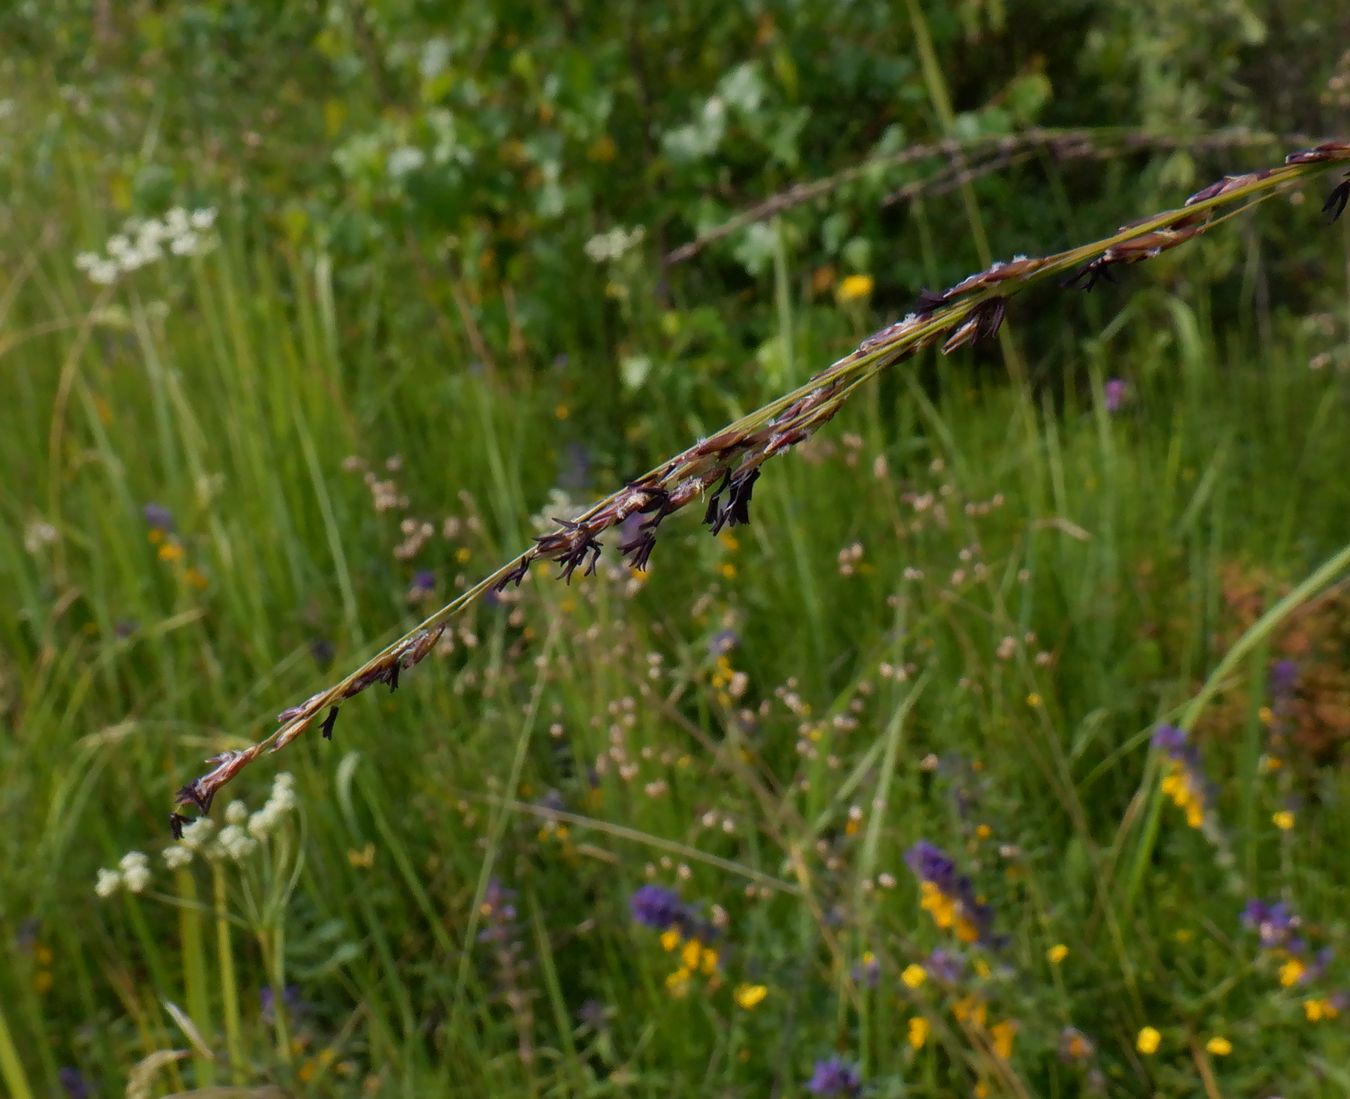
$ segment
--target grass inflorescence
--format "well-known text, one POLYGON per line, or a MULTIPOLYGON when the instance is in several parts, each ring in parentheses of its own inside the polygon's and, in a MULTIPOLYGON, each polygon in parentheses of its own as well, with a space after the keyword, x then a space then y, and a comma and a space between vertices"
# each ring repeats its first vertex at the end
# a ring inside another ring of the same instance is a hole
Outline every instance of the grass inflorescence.
MULTIPOLYGON (((855 351, 826 367, 801 386, 742 417, 638 477, 576 516, 556 518, 556 529, 535 538, 536 543, 456 598, 338 682, 279 714, 277 732, 247 748, 227 751, 210 760, 212 769, 179 789, 177 803, 207 813, 218 791, 265 751, 281 751, 324 713, 320 728, 325 739, 331 739, 341 703, 377 684, 398 690, 401 673, 417 665, 434 649, 450 619, 485 594, 520 585, 535 561, 554 561, 567 582, 579 568, 585 576, 594 573, 604 547, 600 537, 629 523, 630 530, 617 548, 633 569, 645 570, 655 548, 661 524, 694 501, 708 497, 702 521, 715 533, 747 524, 753 492, 765 462, 804 443, 835 416, 860 387, 880 373, 926 349, 938 346, 944 354, 996 336, 1003 324, 1009 299, 1032 283, 1059 276, 1061 286, 1090 290, 1101 281, 1114 281, 1119 268, 1152 259, 1192 239, 1244 209, 1267 199, 1311 174, 1350 160, 1350 142, 1330 141, 1289 155, 1281 165, 1224 177, 1190 195, 1180 207, 1129 222, 1108 238, 1042 257, 1019 256, 968 276, 942 292, 921 291, 914 312, 861 340, 855 351)), ((1332 221, 1341 215, 1350 196, 1350 175, 1327 198, 1322 208, 1332 221)), ((178 835, 187 819, 175 811, 170 820, 178 835)))

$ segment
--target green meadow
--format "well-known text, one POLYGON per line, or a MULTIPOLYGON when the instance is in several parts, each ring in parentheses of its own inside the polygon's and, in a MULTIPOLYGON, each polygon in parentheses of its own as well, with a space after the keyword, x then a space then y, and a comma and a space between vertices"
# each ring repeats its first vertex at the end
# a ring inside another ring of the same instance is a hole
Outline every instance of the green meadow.
POLYGON ((1258 194, 1248 209, 1086 291, 1047 278, 1010 299, 998 337, 904 358, 852 393, 829 422, 764 464, 747 517, 701 525, 711 489, 663 520, 645 572, 630 567, 638 516, 602 534, 593 571, 536 560, 522 582, 468 601, 421 658, 241 770, 201 815, 183 786, 278 729, 276 715, 331 685, 595 502, 797 386, 912 310, 915 297, 1014 256, 1065 250, 1321 140, 1350 140, 1345 18, 1314 4, 969 3, 534 4, 70 2, 0 12, 0 1095, 12 1097, 550 1096, 1309 1097, 1350 1095, 1350 770, 1350 243, 1334 197, 1345 166, 1258 194))

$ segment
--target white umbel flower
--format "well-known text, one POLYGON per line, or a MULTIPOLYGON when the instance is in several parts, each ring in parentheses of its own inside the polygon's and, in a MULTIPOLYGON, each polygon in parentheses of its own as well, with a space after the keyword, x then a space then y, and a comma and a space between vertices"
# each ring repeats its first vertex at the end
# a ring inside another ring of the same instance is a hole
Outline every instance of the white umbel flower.
POLYGON ((144 891, 150 883, 151 875, 148 856, 142 852, 132 851, 123 856, 119 864, 124 887, 131 893, 138 894, 144 891))
POLYGON ((213 835, 215 830, 214 821, 208 817, 199 817, 184 827, 179 845, 193 852, 201 851, 213 835))
POLYGON ((212 232, 216 219, 216 209, 205 207, 189 211, 182 207, 175 207, 167 212, 162 219, 127 219, 119 231, 106 241, 105 254, 82 252, 75 257, 75 266, 97 285, 111 285, 123 274, 130 273, 163 260, 168 252, 175 256, 202 256, 215 247, 217 240, 212 232))
POLYGON ((282 772, 276 776, 268 799, 264 806, 249 817, 247 828, 250 835, 257 839, 262 839, 277 828, 285 816, 296 809, 298 801, 294 791, 294 778, 290 773, 282 772))
POLYGON ((164 849, 162 853, 163 861, 168 869, 175 870, 188 865, 193 861, 194 855, 192 849, 179 843, 164 849))
POLYGON ((118 871, 102 868, 97 871, 97 878, 95 886, 95 892, 98 897, 105 899, 116 893, 123 886, 122 876, 118 871))
POLYGON ((249 835, 242 826, 231 824, 221 830, 216 846, 222 856, 236 862, 242 861, 257 848, 257 840, 249 835))

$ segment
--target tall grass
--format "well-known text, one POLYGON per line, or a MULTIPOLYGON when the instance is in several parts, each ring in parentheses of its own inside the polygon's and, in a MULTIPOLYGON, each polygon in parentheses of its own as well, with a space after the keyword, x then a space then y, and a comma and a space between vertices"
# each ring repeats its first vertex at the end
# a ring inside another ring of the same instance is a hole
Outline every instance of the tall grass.
MULTIPOLYGON (((1139 276, 1121 313, 1082 342, 1083 384, 1009 386, 962 364, 883 371, 918 342, 940 343, 1011 285, 974 287, 872 341, 861 311, 814 307, 785 250, 776 312, 799 360, 840 363, 786 397, 770 390, 731 428, 767 448, 766 421, 829 385, 793 430, 869 390, 754 486, 754 522, 710 537, 672 516, 644 575, 605 555, 588 581, 557 585, 538 564, 523 584, 480 599, 540 516, 607 514, 544 501, 568 477, 585 496, 625 480, 614 468, 574 473, 559 440, 587 442, 585 379, 560 371, 529 388, 510 373, 446 368, 441 346, 383 347, 376 320, 408 292, 390 280, 357 317, 340 308, 328 255, 274 248, 261 229, 222 209, 215 251, 146 268, 111 291, 94 289, 73 269, 74 240, 23 240, 4 301, 1 560, 14 612, 0 621, 4 833, 0 833, 0 1078, 15 1097, 144 1080, 150 1094, 214 1086, 305 1094, 803 1094, 819 1063, 837 1055, 877 1094, 1316 1094, 1343 1090, 1347 1040, 1334 1019, 1344 963, 1283 985, 1290 952, 1243 928, 1233 884, 1298 911, 1310 963, 1323 944, 1343 952, 1344 776, 1283 735, 1269 665, 1296 652, 1304 701, 1328 701, 1345 563, 1344 371, 1308 365, 1343 353, 1344 328, 1275 318, 1268 333, 1219 331, 1205 290, 1164 293, 1139 276), (345 709, 330 744, 309 736, 287 752, 296 806, 269 814, 245 782, 235 789, 268 824, 233 857, 217 831, 174 870, 155 849, 149 886, 93 900, 94 872, 163 833, 162 802, 188 757, 248 748, 268 732, 255 718, 366 652, 398 616, 405 634, 447 626, 408 689, 345 709), (1148 745, 1159 722, 1187 725, 1207 782, 1201 830, 1161 790, 1170 757, 1148 745), (951 855, 973 894, 945 880, 957 912, 990 920, 969 943, 904 858, 923 839, 951 855), (673 889, 690 912, 675 951, 631 914, 641 884, 673 889), (717 952, 716 964, 673 981, 691 939, 717 952)), ((1038 278, 1132 251, 1129 242, 1281 187, 1305 172, 1295 164, 1046 263, 1038 278)), ((714 489, 733 438, 678 414, 639 447, 657 454, 686 431, 724 441, 680 458, 714 489)), ((95 200, 71 204, 71 236, 90 247, 107 232, 95 200)), ((1201 239, 1163 272, 1205 262, 1215 244, 1201 239)))

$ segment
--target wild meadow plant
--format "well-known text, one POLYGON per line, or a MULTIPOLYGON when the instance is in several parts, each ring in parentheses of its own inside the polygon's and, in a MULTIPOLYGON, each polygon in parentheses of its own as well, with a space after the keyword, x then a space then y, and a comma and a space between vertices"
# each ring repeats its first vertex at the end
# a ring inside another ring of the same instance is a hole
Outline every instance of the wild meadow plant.
MULTIPOLYGON (((1030 284, 1058 275, 1062 286, 1090 290, 1101 281, 1115 281, 1118 269, 1155 258, 1319 171, 1350 160, 1350 142, 1331 141, 1288 155, 1283 165, 1224 177, 1190 195, 1181 207, 1136 220, 1103 240, 1043 257, 1018 256, 967 277, 942 292, 922 291, 913 312, 864 339, 853 353, 838 360, 789 393, 740 418, 639 477, 574 517, 557 517, 555 530, 535 538, 535 545, 476 584, 338 682, 279 714, 280 729, 249 748, 227 751, 210 760, 212 769, 179 789, 176 804, 207 813, 218 791, 264 752, 280 751, 317 722, 323 738, 331 740, 342 703, 376 684, 397 691, 402 672, 416 666, 436 647, 447 621, 484 595, 520 585, 537 560, 558 563, 561 578, 568 582, 579 568, 585 576, 595 573, 604 546, 599 537, 614 530, 620 539, 617 549, 632 569, 644 572, 656 547, 659 528, 671 515, 706 497, 703 521, 715 535, 749 523, 754 489, 766 462, 801 445, 828 423, 867 381, 925 349, 938 346, 944 354, 998 336, 1010 298, 1030 284), (1241 203, 1237 210, 1217 211, 1241 203)), ((1334 222, 1350 202, 1349 172, 1324 201, 1322 209, 1334 222)), ((633 242, 629 233, 616 231, 616 239, 605 242, 601 258, 623 253, 633 242)), ((176 811, 170 817, 176 835, 188 819, 176 811)), ((1124 394, 1116 389, 1111 402, 1118 408, 1124 394)))
MULTIPOLYGON (((531 550, 463 593, 336 687, 302 704, 278 733, 189 786, 179 806, 208 810, 221 785, 266 747, 281 747, 309 726, 333 735, 337 704, 433 655, 459 670, 449 689, 471 715, 524 705, 509 776, 445 791, 432 766, 392 775, 388 802, 361 802, 381 843, 357 841, 337 860, 359 885, 327 894, 369 921, 356 955, 371 958, 354 1015, 393 1021, 337 1027, 320 1017, 295 982, 318 979, 289 950, 306 913, 286 912, 302 873, 293 786, 279 775, 266 811, 226 803, 222 820, 175 818, 183 838, 157 855, 113 856, 93 884, 151 959, 149 902, 167 903, 179 920, 184 996, 159 1004, 173 980, 154 976, 155 997, 128 992, 124 1007, 146 1035, 174 1034, 172 1047, 136 1066, 138 1083, 178 1082, 243 1084, 265 1074, 317 1093, 399 1093, 398 1069, 379 1065, 363 1046, 505 1074, 501 1094, 540 1092, 546 1079, 569 1091, 661 1087, 678 1063, 714 1064, 804 1094, 1039 1094, 1035 1066, 1056 1061, 1063 1093, 1125 1093, 1140 1080, 1180 1095, 1226 1060, 1258 1056, 1265 1028, 1290 1027, 1289 1015, 1322 1036, 1345 1014, 1339 929, 1304 918, 1299 877, 1249 874, 1250 853, 1229 836, 1195 713, 1165 714, 1141 785, 1103 872, 1076 838, 1051 870, 1019 821, 1052 802, 1047 827, 1086 837, 1076 781, 1042 739, 1010 737, 1012 721, 1050 730, 1058 718, 1048 676, 1073 657, 1008 613, 980 622, 976 591, 1017 592, 1029 584, 1027 563, 986 553, 1010 511, 1002 495, 964 495, 961 472, 938 458, 896 494, 897 536, 914 553, 887 604, 891 638, 834 700, 793 679, 771 688, 755 679, 755 645, 728 593, 753 570, 762 583, 778 548, 798 536, 793 513, 774 510, 746 533, 754 478, 769 456, 794 449, 812 487, 851 477, 852 492, 888 492, 888 463, 853 434, 808 440, 870 378, 915 349, 995 334, 1004 298, 1033 278, 1079 273, 1084 284, 1187 238, 1222 202, 1267 197, 1320 161, 1313 158, 1259 177, 1221 181, 1216 192, 1065 263, 965 279, 786 397, 723 429, 589 510, 556 499, 531 550), (717 536, 714 586, 693 604, 705 638, 677 660, 624 620, 628 600, 640 600, 660 523, 702 495, 717 536), (1233 896, 1211 910, 1234 953, 1217 957, 1191 924, 1144 937, 1140 909, 1163 884, 1150 871, 1162 847, 1195 864, 1215 852, 1233 896), (950 698, 988 741, 965 753, 938 748, 906 769, 911 708, 933 685, 928 643, 961 675, 950 698), (388 840, 387 811, 443 825, 424 860, 388 840), (590 718, 543 697, 542 684, 605 676, 590 718), (1252 1018, 1227 1018, 1218 1001, 1241 957, 1241 978, 1271 994, 1252 1018), (392 923, 376 879, 397 877, 428 932, 392 923), (1154 994, 1150 970, 1222 975, 1212 990, 1196 975, 1174 1004, 1154 994), (639 886, 586 833, 649 851, 639 886), (1024 752, 1030 781, 1015 791, 989 781, 993 756, 1024 752), (536 584, 540 557, 596 576, 581 590, 536 584), (532 739, 549 754, 562 790, 530 788, 532 739), (477 886, 450 886, 456 841, 482 862, 477 886), (933 636, 939 608, 972 612, 953 640, 933 636), (934 811, 893 830, 887 816, 910 802, 934 811), (725 797, 709 779, 718 770, 735 776, 747 797, 725 797), (593 624, 564 647, 549 638, 581 615, 593 624), (522 595, 558 611, 546 630, 522 595), (433 993, 422 999, 405 989, 426 969, 433 993), (1135 232, 1162 234, 1150 249, 1134 250, 1135 232), (558 990, 585 987, 593 994, 579 1006, 558 990), (630 571, 597 543, 616 539, 630 571), (1001 713, 994 696, 1016 699, 1016 719, 1001 713), (694 721, 680 703, 695 698, 706 721, 694 721), (593 951, 597 927, 620 942, 593 951), (501 612, 492 630, 468 615, 501 612), (743 895, 720 886, 724 875, 743 881, 743 895), (910 595, 932 588, 933 608, 910 595), (667 1042, 663 1061, 643 1051, 667 1042)), ((487 546, 475 513, 438 523, 408 513, 410 491, 395 459, 349 462, 378 517, 398 519, 393 549, 409 607, 433 606, 450 582, 420 562, 438 539, 459 567, 474 567, 487 546)), ((209 582, 183 512, 152 503, 136 515, 151 556, 192 592, 209 582)), ((875 582, 883 537, 853 527, 814 560, 844 585, 875 582)), ((1282 845, 1299 836, 1291 765, 1264 768, 1251 800, 1282 845)), ((1267 756, 1290 759, 1290 733, 1311 703, 1306 686, 1271 668, 1267 756)), ((1232 644, 1243 660, 1261 661, 1260 641, 1345 567, 1340 560, 1249 621, 1232 644)), ((1099 410, 1116 430, 1147 408, 1138 389, 1104 383, 1099 410)), ((860 312, 871 286, 861 275, 838 284, 840 306, 860 312)), ((344 824, 349 816, 355 753, 337 769, 344 824)), ((62 535, 33 526, 34 553, 47 553, 62 535)), ((1214 672, 1214 690, 1234 678, 1232 661, 1214 672)), ((1336 215, 1350 185, 1341 185, 1325 207, 1336 215)), ((1147 733, 1107 757, 1146 748, 1147 733)), ((326 887, 333 869, 306 867, 326 887)))

